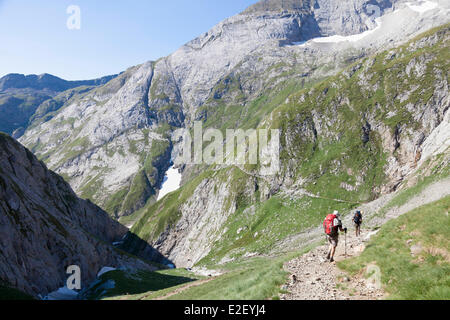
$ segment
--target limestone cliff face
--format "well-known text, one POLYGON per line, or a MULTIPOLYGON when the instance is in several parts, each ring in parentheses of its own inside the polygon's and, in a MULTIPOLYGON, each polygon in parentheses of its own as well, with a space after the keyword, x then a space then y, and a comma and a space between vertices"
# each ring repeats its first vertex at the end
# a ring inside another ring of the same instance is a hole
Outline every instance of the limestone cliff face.
MULTIPOLYGON (((283 87, 286 80, 303 87, 334 74, 357 59, 396 45, 417 34, 447 21, 445 1, 439 1, 441 8, 422 14, 412 11, 400 0, 362 0, 342 1, 338 0, 290 1, 271 0, 258 3, 242 13, 225 20, 167 57, 131 68, 105 85, 65 101, 51 116, 40 118, 31 125, 20 141, 46 162, 49 167, 65 177, 78 194, 95 202, 116 217, 129 214, 147 203, 155 202, 166 166, 160 163, 172 149, 171 132, 177 128, 191 126, 194 120, 210 121, 214 126, 222 126, 218 117, 227 107, 241 107, 243 116, 252 113, 250 109, 254 101, 269 91, 283 87), (378 15, 383 17, 383 26, 368 37, 357 42, 317 43, 311 39, 335 35, 348 36, 375 29, 378 15), (139 198, 139 206, 130 204, 139 198)), ((236 121, 235 126, 244 125, 236 121)))
MULTIPOLYGON (((281 170, 273 176, 261 176, 257 169, 247 166, 202 168, 207 172, 187 182, 182 190, 147 208, 146 213, 131 230, 157 248, 179 266, 192 266, 199 262, 215 249, 215 253, 220 258, 226 254, 219 249, 230 242, 235 255, 241 247, 257 240, 258 233, 249 234, 248 229, 244 240, 240 238, 240 231, 247 229, 245 221, 255 214, 255 206, 264 206, 265 201, 276 195, 287 194, 306 195, 311 198, 336 199, 351 203, 368 202, 397 189, 401 183, 418 172, 448 167, 450 140, 449 124, 450 100, 448 78, 448 48, 450 44, 450 26, 444 25, 400 46, 358 61, 335 76, 330 77, 308 89, 302 89, 290 95, 263 120, 261 127, 281 129, 281 146, 280 150, 281 170), (238 230, 233 234, 228 234, 230 226, 238 230)), ((240 255, 248 253, 244 248, 240 255)))
POLYGON ((78 198, 67 183, 59 176, 46 168, 44 164, 36 159, 32 153, 10 137, 0 133, 0 279, 10 286, 34 296, 47 294, 65 285, 66 269, 69 265, 77 265, 81 267, 82 287, 86 286, 93 280, 100 269, 105 266, 132 268, 152 269, 149 265, 137 259, 123 254, 112 246, 112 242, 121 240, 128 230, 123 226, 111 219, 108 214, 92 203, 78 198))

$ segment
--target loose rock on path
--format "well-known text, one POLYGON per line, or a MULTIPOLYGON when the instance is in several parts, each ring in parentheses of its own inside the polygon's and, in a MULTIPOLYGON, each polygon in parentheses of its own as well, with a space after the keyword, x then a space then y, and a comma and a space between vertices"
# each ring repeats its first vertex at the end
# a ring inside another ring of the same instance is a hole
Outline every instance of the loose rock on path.
MULTIPOLYGON (((336 262, 330 263, 326 258, 328 251, 328 245, 324 245, 316 248, 302 256, 286 263, 284 267, 291 275, 288 283, 283 288, 287 292, 279 297, 283 300, 376 300, 381 299, 386 295, 383 291, 362 276, 352 278, 337 267, 336 262)), ((338 261, 359 255, 365 249, 365 244, 370 238, 367 230, 363 231, 361 237, 357 238, 350 230, 347 236, 347 256, 345 256, 344 233, 340 237, 340 241, 335 256, 335 260, 338 261)))

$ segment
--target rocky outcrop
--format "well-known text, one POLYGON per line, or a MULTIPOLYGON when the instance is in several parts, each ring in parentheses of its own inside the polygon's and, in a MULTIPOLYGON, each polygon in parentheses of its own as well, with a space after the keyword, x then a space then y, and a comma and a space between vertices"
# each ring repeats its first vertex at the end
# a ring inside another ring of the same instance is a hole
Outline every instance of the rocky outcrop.
POLYGON ((94 279, 101 268, 107 266, 119 268, 140 269, 150 270, 155 268, 140 260, 119 251, 110 244, 121 240, 127 232, 127 228, 112 220, 107 213, 89 201, 79 199, 65 181, 59 176, 46 168, 44 164, 36 159, 32 153, 6 134, 0 134, 0 278, 2 282, 36 297, 40 294, 43 296, 65 285, 67 266, 77 265, 81 268, 82 286, 86 286, 94 279))
MULTIPOLYGON (((49 167, 65 177, 78 194, 91 200, 119 216, 129 213, 130 208, 116 210, 118 205, 109 199, 125 198, 132 188, 132 183, 143 169, 149 172, 144 163, 167 151, 162 149, 156 156, 151 150, 153 146, 165 141, 168 147, 172 130, 182 127, 190 128, 194 120, 208 121, 219 128, 228 117, 237 119, 228 123, 237 126, 245 126, 247 121, 258 122, 251 118, 256 99, 265 99, 265 93, 287 90, 288 85, 304 87, 333 74, 360 58, 397 45, 406 39, 447 21, 444 2, 440 3, 442 10, 432 10, 424 14, 415 14, 401 0, 355 0, 343 2, 339 0, 291 1, 270 0, 260 2, 242 13, 225 20, 167 57, 131 68, 102 87, 88 92, 66 101, 59 108, 59 101, 41 109, 46 110, 58 110, 42 118, 27 130, 20 141, 45 161, 49 167), (343 36, 358 34, 368 30, 375 31, 358 42, 316 43, 313 38, 338 35, 343 36), (382 26, 376 30, 375 18, 381 15, 383 20, 382 26), (234 114, 226 113, 226 117, 221 116, 227 107, 233 107, 234 114)), ((140 205, 154 198, 147 192, 140 197, 140 205)), ((158 191, 160 181, 151 186, 158 191)))
MULTIPOLYGON (((117 210, 122 205, 116 202, 124 200, 133 187, 133 182, 141 171, 145 169, 146 179, 151 180, 154 168, 153 163, 166 153, 170 145, 163 131, 159 133, 147 105, 149 87, 153 77, 153 63, 147 63, 140 66, 131 68, 104 86, 68 100, 62 111, 55 114, 49 119, 39 119, 37 124, 32 126, 21 140, 31 149, 44 159, 49 167, 64 175, 79 195, 107 208, 110 214, 121 216, 129 210, 117 210), (39 137, 34 135, 39 132, 39 137)), ((144 204, 156 192, 149 192, 148 188, 141 188, 148 197, 142 200, 144 204)), ((151 185, 152 188, 158 188, 162 178, 155 179, 151 185)))
POLYGON ((209 179, 205 179, 198 185, 193 194, 187 201, 183 203, 179 209, 181 216, 174 227, 166 230, 153 244, 158 251, 169 253, 168 258, 172 261, 179 267, 191 267, 201 260, 211 249, 216 241, 220 240, 222 234, 226 231, 223 227, 226 222, 232 214, 236 211, 238 199, 245 196, 252 197, 255 191, 255 182, 251 178, 243 185, 243 189, 241 193, 237 193, 231 186, 236 183, 233 179, 232 175, 225 179, 219 175, 209 179))

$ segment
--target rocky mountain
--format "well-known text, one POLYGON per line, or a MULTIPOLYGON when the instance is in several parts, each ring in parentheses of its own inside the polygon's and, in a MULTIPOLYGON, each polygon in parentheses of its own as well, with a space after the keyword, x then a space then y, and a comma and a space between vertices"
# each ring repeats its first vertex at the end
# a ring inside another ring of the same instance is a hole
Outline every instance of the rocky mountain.
POLYGON ((82 86, 96 86, 103 85, 115 77, 116 75, 102 77, 102 78, 92 80, 72 81, 68 81, 49 74, 34 75, 12 74, 8 74, 0 79, 0 91, 6 91, 16 89, 20 89, 41 90, 49 94, 53 94, 77 87, 82 86))
MULTIPOLYGON (((197 264, 216 264, 251 255, 267 254, 280 241, 299 232, 299 228, 306 229, 319 224, 324 213, 334 208, 346 211, 357 205, 374 200, 403 186, 415 174, 427 172, 437 174, 449 166, 450 154, 450 101, 448 80, 450 28, 448 24, 427 32, 402 45, 359 60, 337 74, 315 84, 311 88, 299 89, 278 104, 260 123, 259 128, 277 128, 281 130, 281 170, 274 176, 260 176, 258 166, 214 166, 204 169, 202 173, 186 183, 181 189, 135 214, 140 218, 131 230, 164 254, 179 266, 191 266, 197 264)), ((129 240, 126 247, 139 253, 139 247, 129 240)))
MULTIPOLYGON (((125 236, 127 230, 108 216, 133 225, 120 248, 139 256, 166 263, 168 259, 178 267, 217 266, 243 258, 279 254, 295 239, 304 246, 310 241, 297 235, 314 231, 331 209, 347 212, 422 181, 448 177, 450 154, 450 100, 448 83, 450 26, 448 1, 358 0, 263 0, 221 23, 166 57, 130 68, 116 77, 71 87, 52 78, 42 79, 12 76, 0 82, 0 95, 25 90, 38 100, 40 91, 51 96, 44 101, 30 102, 25 134, 19 139, 29 151, 7 136, 0 136, 0 200, 2 239, 0 262, 0 279, 30 294, 46 293, 62 285, 67 264, 80 264, 85 271, 83 281, 92 280, 101 266, 144 267, 143 263, 108 244, 125 236), (204 129, 280 129, 280 170, 273 175, 261 175, 261 165, 184 164, 179 158, 180 142, 173 134, 178 128, 193 130, 194 121, 201 121, 204 129), (182 188, 156 201, 166 170, 174 164, 182 172, 182 188)), ((11 110, 16 102, 7 104, 11 110)))
MULTIPOLYGON (((108 76, 93 80, 77 81, 67 81, 48 74, 36 75, 8 74, 0 79, 0 131, 6 132, 12 134, 16 137, 20 137, 30 123, 30 119, 34 116, 38 107, 43 103, 56 105, 52 98, 64 91, 78 87, 85 87, 80 91, 85 92, 93 87, 103 85, 116 76, 108 76)), ((42 116, 42 107, 40 114, 42 116)))
POLYGON ((118 268, 152 270, 156 268, 111 246, 111 242, 122 240, 128 229, 112 220, 107 213, 89 201, 79 199, 66 182, 59 176, 46 168, 44 164, 36 159, 32 153, 6 134, 0 133, 0 284, 17 289, 35 297, 43 296, 64 286, 67 278, 66 270, 69 265, 76 265, 80 267, 83 288, 96 278, 97 273, 105 266, 118 268))
MULTIPOLYGON (((131 68, 103 86, 77 95, 69 100, 59 99, 55 105, 43 109, 57 110, 33 123, 20 140, 51 168, 63 176, 80 196, 91 199, 118 219, 155 202, 165 171, 169 168, 174 144, 170 137, 176 128, 191 128, 193 120, 202 120, 206 127, 223 128, 256 128, 272 110, 294 92, 335 74, 358 59, 398 45, 418 34, 448 21, 446 1, 437 1, 438 7, 420 13, 404 1, 383 0, 375 1, 364 0, 340 1, 336 0, 292 1, 271 0, 259 2, 242 13, 225 20, 206 33, 191 41, 169 56, 131 68), (348 41, 334 41, 339 39, 347 37, 348 41)), ((190 181, 202 168, 188 166, 183 170, 183 182, 190 181)))

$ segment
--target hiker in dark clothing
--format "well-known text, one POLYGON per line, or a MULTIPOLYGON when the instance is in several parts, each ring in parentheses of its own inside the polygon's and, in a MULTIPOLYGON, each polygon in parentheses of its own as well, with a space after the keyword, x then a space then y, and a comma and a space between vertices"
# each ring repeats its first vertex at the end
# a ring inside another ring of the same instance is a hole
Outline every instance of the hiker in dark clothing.
POLYGON ((361 225, 363 221, 362 214, 360 210, 356 211, 354 217, 353 216, 353 221, 355 225, 356 235, 356 237, 359 237, 361 233, 361 225))
POLYGON ((328 215, 324 222, 324 227, 327 238, 329 245, 329 249, 328 253, 327 258, 330 262, 334 262, 334 257, 335 253, 339 240, 339 230, 346 233, 348 228, 343 228, 342 223, 339 212, 336 211, 332 214, 328 215))

